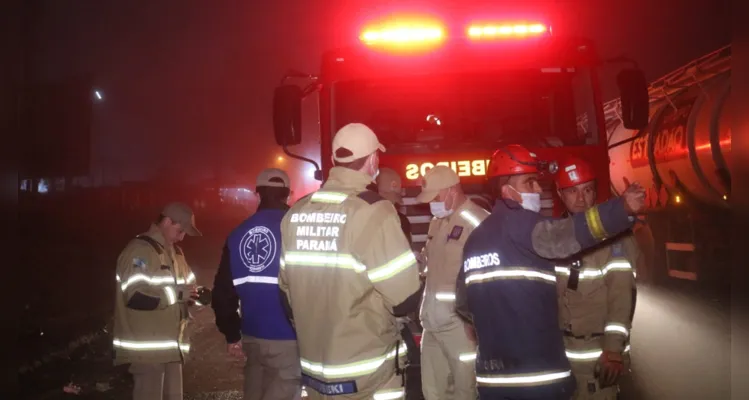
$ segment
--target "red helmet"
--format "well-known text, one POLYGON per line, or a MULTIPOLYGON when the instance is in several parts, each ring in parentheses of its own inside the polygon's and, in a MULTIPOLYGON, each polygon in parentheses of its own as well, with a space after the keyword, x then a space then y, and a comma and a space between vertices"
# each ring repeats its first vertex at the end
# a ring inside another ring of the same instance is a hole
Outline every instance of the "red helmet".
POLYGON ((538 162, 536 155, 520 145, 507 145, 500 148, 493 153, 488 168, 488 177, 505 176, 524 174, 539 173, 538 162))
POLYGON ((555 177, 555 182, 558 189, 561 190, 594 180, 596 176, 591 166, 585 161, 576 157, 567 157, 559 164, 557 173, 555 177))

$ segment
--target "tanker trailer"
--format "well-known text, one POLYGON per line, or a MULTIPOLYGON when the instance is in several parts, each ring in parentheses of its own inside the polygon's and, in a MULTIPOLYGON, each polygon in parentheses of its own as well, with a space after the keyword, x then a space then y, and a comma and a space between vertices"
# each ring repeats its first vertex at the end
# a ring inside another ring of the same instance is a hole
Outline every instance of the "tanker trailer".
POLYGON ((683 279, 708 283, 723 283, 730 264, 730 209, 728 200, 731 194, 731 126, 730 97, 731 47, 727 46, 694 61, 653 82, 649 87, 650 103, 650 121, 647 127, 638 131, 628 130, 620 123, 621 105, 617 99, 606 104, 605 111, 608 136, 612 193, 617 196, 626 188, 626 182, 638 181, 646 188, 648 196, 647 209, 641 218, 644 222, 636 234, 646 256, 646 268, 638 272, 638 280, 665 283, 674 279, 683 279))

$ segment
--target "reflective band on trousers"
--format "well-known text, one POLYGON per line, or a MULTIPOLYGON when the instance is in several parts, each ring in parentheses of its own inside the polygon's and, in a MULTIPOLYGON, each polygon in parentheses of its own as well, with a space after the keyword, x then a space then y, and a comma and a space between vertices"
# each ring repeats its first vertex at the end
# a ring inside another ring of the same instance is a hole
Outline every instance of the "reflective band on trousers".
POLYGON ((113 347, 131 350, 140 351, 163 350, 179 349, 185 352, 188 352, 190 348, 190 344, 180 344, 176 341, 171 340, 163 341, 126 341, 115 338, 113 341, 113 347))
MULTIPOLYGON (((599 348, 600 349, 595 349, 580 351, 566 350, 566 354, 568 358, 572 361, 587 361, 596 360, 602 355, 603 351, 599 348)), ((631 346, 627 345, 622 353, 627 353, 631 351, 631 346)))
POLYGON ((247 276, 242 278, 233 279, 234 286, 236 286, 247 283, 273 284, 278 284, 278 277, 258 276, 247 276))
POLYGON ((475 281, 476 283, 501 279, 520 279, 539 280, 554 283, 556 282, 556 276, 550 273, 526 268, 514 267, 507 267, 502 269, 484 273, 480 273, 469 274, 465 279, 465 283, 468 285, 475 281))
POLYGON ((373 397, 374 400, 396 400, 404 398, 405 394, 405 390, 401 388, 399 389, 382 390, 375 393, 373 397))
MULTIPOLYGON (((602 269, 592 268, 585 268, 580 270, 579 277, 581 279, 596 279, 604 276, 611 271, 633 271, 632 267, 630 263, 626 261, 613 261, 606 264, 602 269)), ((571 271, 569 267, 561 266, 555 266, 555 271, 559 274, 570 275, 571 271)))
POLYGON ((313 194, 311 198, 311 202, 319 202, 324 203, 339 204, 343 202, 343 201, 349 196, 343 193, 318 191, 313 194))
POLYGON ((326 378, 352 378, 367 375, 374 372, 388 360, 394 359, 397 351, 399 356, 405 356, 407 353, 407 348, 405 344, 401 344, 397 350, 393 349, 385 355, 362 361, 340 365, 325 365, 301 358, 300 361, 301 366, 304 371, 326 378))
POLYGON ((622 334, 626 336, 629 336, 629 330, 624 325, 616 323, 609 323, 605 326, 604 331, 606 333, 617 333, 622 334))
MULTIPOLYGON (((348 269, 352 269, 357 272, 365 272, 367 268, 352 256, 348 254, 325 253, 319 252, 288 252, 283 255, 283 267, 290 266, 319 267, 327 267, 348 269)), ((367 272, 369 279, 373 282, 383 281, 416 264, 416 259, 412 251, 409 250, 383 265, 372 269, 367 272)))
POLYGON ((471 352, 467 353, 461 353, 459 356, 459 360, 463 362, 465 362, 474 361, 477 357, 477 353, 475 352, 471 352))
POLYGON ((456 295, 455 293, 447 292, 438 292, 435 294, 435 298, 440 301, 450 302, 456 300, 456 295))
POLYGON ((500 375, 477 375, 476 379, 479 386, 533 386, 553 383, 564 379, 570 377, 572 373, 570 369, 566 371, 553 371, 530 374, 500 375))

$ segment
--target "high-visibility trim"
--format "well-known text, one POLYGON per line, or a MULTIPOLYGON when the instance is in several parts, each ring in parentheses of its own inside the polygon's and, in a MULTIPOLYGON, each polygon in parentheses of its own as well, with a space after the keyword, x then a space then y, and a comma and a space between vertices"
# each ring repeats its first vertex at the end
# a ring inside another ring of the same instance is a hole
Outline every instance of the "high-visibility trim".
POLYGON ((190 284, 195 282, 196 281, 196 277, 195 276, 191 271, 186 279, 178 278, 177 280, 177 284, 190 284))
MULTIPOLYGON (((570 361, 590 361, 597 360, 601 356, 603 352, 601 348, 594 348, 596 349, 582 350, 565 350, 566 355, 570 361)), ((627 345, 622 353, 629 353, 631 349, 631 345, 627 345)))
MULTIPOLYGON (((141 273, 137 273, 130 276, 125 282, 121 284, 121 290, 125 291, 129 286, 139 282, 144 282, 150 285, 158 285, 173 284, 176 282, 172 276, 149 276, 141 273)), ((119 276, 116 277, 119 279, 119 276)))
POLYGON ((440 301, 451 302, 456 300, 456 294, 451 292, 438 292, 435 294, 435 298, 440 301))
POLYGON ((477 356, 477 352, 469 352, 467 353, 461 353, 459 356, 459 360, 463 362, 468 362, 476 360, 477 356))
POLYGON ((604 227, 600 217, 599 211, 597 205, 589 209, 585 212, 585 216, 588 226, 590 232, 593 237, 598 240, 604 240, 608 235, 604 227))
POLYGON ((279 266, 281 269, 285 269, 286 263, 284 259, 284 256, 282 255, 279 260, 279 266))
POLYGON ((168 302, 168 305, 172 305, 176 303, 176 293, 173 287, 169 286, 164 286, 164 290, 166 294, 168 302))
POLYGON ((343 254, 319 252, 302 252, 287 252, 283 256, 286 266, 319 267, 323 267, 349 269, 355 270, 357 272, 363 272, 367 268, 352 256, 348 254, 343 254))
POLYGON ((405 396, 405 391, 403 388, 398 388, 400 389, 381 390, 375 393, 373 397, 374 400, 394 400, 403 399, 405 396))
POLYGON ((392 277, 412 266, 417 264, 417 260, 411 249, 402 254, 385 264, 381 266, 368 271, 368 276, 371 282, 376 282, 383 281, 392 277))
POLYGON ((335 192, 330 192, 318 191, 311 196, 310 201, 314 203, 322 203, 339 204, 346 200, 348 196, 347 194, 335 192))
POLYGON ((316 363, 300 357, 301 368, 306 372, 325 378, 337 379, 340 378, 352 378, 367 375, 374 372, 387 361, 395 358, 396 353, 401 357, 407 355, 407 348, 403 342, 398 349, 394 349, 384 355, 370 359, 352 363, 339 365, 324 365, 320 363, 316 363))
POLYGON ((499 375, 477 375, 476 379, 479 386, 534 386, 554 383, 565 379, 571 376, 571 370, 565 371, 548 371, 531 374, 499 375))
POLYGON ((113 338, 113 346, 119 348, 130 350, 141 351, 164 350, 180 349, 185 352, 189 352, 190 346, 189 344, 180 344, 176 341, 172 340, 164 341, 131 341, 121 340, 117 338, 113 338))
POLYGON ((625 326, 623 324, 615 323, 609 323, 605 326, 604 331, 604 333, 613 333, 622 334, 625 336, 629 336, 629 329, 625 326))
POLYGON ((505 267, 505 268, 484 273, 477 273, 469 274, 465 279, 466 286, 472 283, 478 283, 502 279, 524 279, 544 281, 552 283, 556 283, 556 276, 550 273, 527 268, 517 267, 505 267))
POLYGON ((278 277, 260 276, 254 276, 250 275, 242 278, 233 279, 234 286, 236 286, 247 283, 273 284, 278 285, 278 277))
MULTIPOLYGON (((630 271, 634 272, 632 266, 628 261, 612 260, 601 269, 593 268, 585 268, 580 270, 579 279, 594 279, 604 277, 608 272, 615 271, 630 271)), ((555 272, 559 274, 570 275, 571 271, 570 267, 560 266, 555 266, 555 272)))
POLYGON ((478 227, 482 221, 472 213, 467 210, 463 210, 459 215, 469 222, 474 228, 478 227))

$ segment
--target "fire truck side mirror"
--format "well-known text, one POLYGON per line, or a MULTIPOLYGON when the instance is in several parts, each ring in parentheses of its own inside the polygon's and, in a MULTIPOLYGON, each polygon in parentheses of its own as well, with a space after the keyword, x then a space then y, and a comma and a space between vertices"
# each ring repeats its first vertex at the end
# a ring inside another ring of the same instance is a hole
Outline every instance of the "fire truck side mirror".
POLYGON ((635 130, 643 129, 647 127, 649 118, 649 99, 648 84, 643 71, 635 68, 621 70, 617 76, 617 82, 620 92, 620 96, 622 112, 622 118, 625 128, 635 130))
POLYGON ((303 94, 303 90, 299 86, 293 85, 283 85, 276 88, 274 92, 273 105, 273 122, 274 134, 276 142, 279 146, 291 146, 301 144, 301 113, 303 94))

